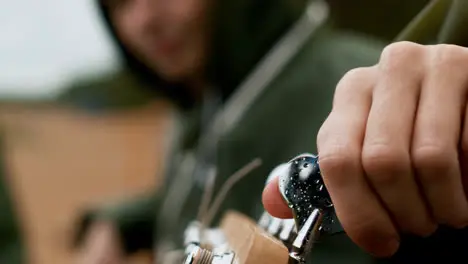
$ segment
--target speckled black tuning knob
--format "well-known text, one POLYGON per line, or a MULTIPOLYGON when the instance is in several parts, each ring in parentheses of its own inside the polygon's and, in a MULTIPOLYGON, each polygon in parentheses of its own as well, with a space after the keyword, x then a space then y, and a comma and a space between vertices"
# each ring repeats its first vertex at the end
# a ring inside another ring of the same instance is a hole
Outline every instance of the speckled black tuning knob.
POLYGON ((322 178, 317 156, 310 154, 302 154, 291 160, 286 168, 282 170, 279 181, 279 186, 281 194, 292 210, 296 223, 298 229, 301 229, 308 218, 315 209, 319 209, 324 215, 320 230, 328 233, 336 230, 336 217, 334 213, 334 207, 322 178))

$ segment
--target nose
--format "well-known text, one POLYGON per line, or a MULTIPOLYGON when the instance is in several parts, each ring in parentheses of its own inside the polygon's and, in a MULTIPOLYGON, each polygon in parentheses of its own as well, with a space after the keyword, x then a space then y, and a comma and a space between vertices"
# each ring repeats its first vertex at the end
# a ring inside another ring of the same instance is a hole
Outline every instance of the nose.
POLYGON ((133 0, 132 11, 132 15, 133 13, 132 19, 136 20, 139 25, 144 27, 151 26, 155 21, 159 12, 158 11, 158 7, 159 9, 161 5, 157 6, 160 1, 161 0, 133 0))

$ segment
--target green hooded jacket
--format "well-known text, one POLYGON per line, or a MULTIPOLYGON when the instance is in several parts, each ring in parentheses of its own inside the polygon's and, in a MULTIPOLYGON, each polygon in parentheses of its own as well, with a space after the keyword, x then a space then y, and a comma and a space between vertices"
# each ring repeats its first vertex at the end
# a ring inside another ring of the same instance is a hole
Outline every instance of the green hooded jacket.
MULTIPOLYGON (((165 190, 106 208, 100 208, 86 217, 81 234, 97 218, 105 218, 114 221, 118 227, 126 250, 130 253, 143 249, 170 250, 181 246, 183 232, 190 221, 196 218, 207 176, 212 169, 216 170, 215 192, 219 191, 221 186, 230 175, 256 157, 262 158, 262 166, 232 188, 216 218, 217 221, 227 209, 234 209, 257 219, 262 211, 261 194, 266 177, 273 168, 300 153, 316 152, 315 137, 330 109, 335 85, 349 69, 376 64, 384 44, 366 37, 339 30, 328 19, 320 1, 313 1, 311 5, 302 1, 270 0, 219 0, 215 10, 214 51, 210 61, 207 79, 220 91, 225 113, 214 118, 214 130, 205 130, 201 106, 195 104, 183 111, 178 123, 180 134, 173 147, 167 173, 167 182, 165 190), (217 138, 216 144, 212 144, 213 138, 217 138)), ((325 238, 318 243, 310 258, 311 263, 384 263, 388 262, 407 263, 422 263, 455 256, 467 259, 466 252, 459 246, 468 242, 468 233, 464 230, 443 229, 431 238, 424 239, 409 237, 404 239, 400 251, 392 259, 378 260, 362 251, 350 241, 343 231, 325 238)), ((433 1, 408 27, 399 37, 426 43, 447 43, 462 44, 468 34, 460 34, 460 11, 463 1, 433 1), (424 27, 420 25, 429 25, 430 30, 424 27)))

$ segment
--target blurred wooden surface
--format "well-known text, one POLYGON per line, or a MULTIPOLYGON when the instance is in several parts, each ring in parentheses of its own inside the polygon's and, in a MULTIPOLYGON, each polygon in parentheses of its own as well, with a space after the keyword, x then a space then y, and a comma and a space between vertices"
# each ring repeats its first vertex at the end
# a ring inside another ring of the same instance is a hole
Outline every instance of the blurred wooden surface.
POLYGON ((101 203, 136 194, 156 187, 158 178, 163 167, 163 152, 167 141, 166 134, 170 123, 169 106, 159 102, 139 109, 92 116, 84 113, 53 107, 27 108, 19 106, 2 107, 0 111, 0 122, 5 131, 7 146, 7 158, 9 166, 9 183, 14 195, 33 264, 72 263, 71 255, 68 248, 72 224, 80 210, 91 204, 101 203))

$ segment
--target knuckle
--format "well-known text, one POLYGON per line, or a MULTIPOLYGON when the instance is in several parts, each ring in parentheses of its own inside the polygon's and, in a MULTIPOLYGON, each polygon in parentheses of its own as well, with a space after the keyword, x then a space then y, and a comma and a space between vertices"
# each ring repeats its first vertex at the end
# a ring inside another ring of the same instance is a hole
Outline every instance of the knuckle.
POLYGON ((439 222, 458 229, 464 228, 468 226, 468 216, 466 215, 455 214, 455 215, 448 216, 450 217, 444 216, 439 218, 439 222))
POLYGON ((323 122, 320 127, 317 133, 317 143, 322 143, 326 139, 329 134, 330 131, 333 131, 332 128, 333 123, 334 115, 333 111, 330 111, 328 115, 323 122))
POLYGON ((423 46, 412 42, 403 41, 390 44, 391 45, 386 46, 382 52, 380 60, 380 64, 385 71, 390 71, 401 70, 402 67, 407 68, 414 65, 413 61, 420 59, 423 54, 423 46))
POLYGON ((452 69, 460 69, 460 66, 467 65, 468 63, 468 54, 465 48, 459 46, 447 44, 440 44, 432 47, 432 55, 430 61, 431 66, 436 68, 440 68, 442 67, 452 69))
MULTIPOLYGON (((452 152, 449 148, 438 145, 433 144, 431 145, 427 145, 415 147, 412 152, 412 161, 415 168, 421 170, 435 170, 440 171, 449 169, 453 163, 453 157, 452 152)), ((426 175, 437 175, 437 173, 430 173, 426 175)), ((432 179, 425 179, 428 180, 434 180, 432 179)), ((424 173, 420 176, 425 175, 424 173)))
POLYGON ((408 231, 418 236, 423 237, 427 237, 433 234, 437 230, 437 226, 434 222, 430 222, 426 221, 426 223, 420 223, 412 225, 409 229, 408 227, 408 231))
POLYGON ((347 223, 344 223, 343 226, 346 231, 350 236, 355 243, 363 247, 367 251, 380 256, 385 256, 389 254, 388 250, 386 245, 392 240, 398 239, 398 235, 388 228, 382 228, 382 224, 376 220, 372 217, 362 218, 360 223, 355 223, 351 224, 347 223))
POLYGON ((374 235, 375 235, 374 231, 377 229, 376 226, 377 223, 374 223, 369 221, 365 221, 365 222, 359 225, 349 226, 344 228, 348 233, 352 234, 354 239, 356 243, 361 245, 370 244, 372 241, 374 235))
POLYGON ((360 68, 355 68, 348 71, 344 75, 339 82, 336 88, 335 93, 340 93, 348 91, 350 89, 355 89, 356 87, 360 87, 364 88, 368 87, 374 78, 375 72, 375 67, 358 67, 360 68), (360 85, 353 85, 358 84, 360 85))
POLYGON ((377 178, 374 177, 372 180, 382 184, 389 184, 396 181, 396 176, 401 172, 407 171, 410 167, 408 154, 403 150, 398 149, 387 145, 369 145, 364 147, 362 155, 362 164, 364 169, 369 176, 376 175, 380 176, 377 178))
POLYGON ((428 237, 432 235, 436 232, 437 228, 437 226, 434 222, 433 224, 429 224, 423 225, 417 228, 416 232, 415 230, 415 235, 417 235, 421 237, 428 237))
POLYGON ((349 70, 343 77, 342 80, 349 82, 363 82, 361 81, 366 80, 370 77, 369 76, 373 75, 374 71, 374 67, 360 67, 349 70))
POLYGON ((345 184, 351 180, 348 176, 349 171, 352 171, 360 166, 359 161, 359 154, 355 153, 351 151, 346 146, 340 147, 336 146, 332 148, 334 150, 327 150, 320 152, 319 159, 319 164, 324 178, 328 181, 332 181, 336 184, 340 185, 345 184))
POLYGON ((319 153, 322 148, 328 137, 327 137, 329 133, 328 132, 328 125, 331 113, 326 119, 320 128, 317 134, 316 138, 317 148, 319 149, 319 153))

